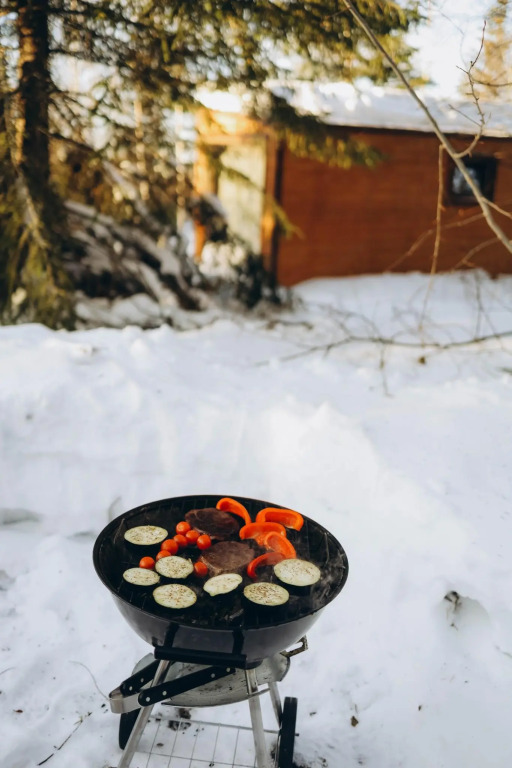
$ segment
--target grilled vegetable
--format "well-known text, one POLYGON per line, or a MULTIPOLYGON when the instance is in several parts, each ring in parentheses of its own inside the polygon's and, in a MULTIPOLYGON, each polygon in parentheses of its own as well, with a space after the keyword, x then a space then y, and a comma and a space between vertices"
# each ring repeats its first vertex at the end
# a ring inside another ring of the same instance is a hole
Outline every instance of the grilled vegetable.
POLYGON ((278 533, 271 532, 260 535, 257 540, 260 545, 268 549, 281 553, 286 558, 296 558, 296 553, 295 549, 289 540, 278 533))
POLYGON ((293 559, 286 559, 282 560, 274 566, 274 572, 278 579, 284 583, 296 587, 305 587, 313 585, 320 580, 321 576, 320 569, 313 563, 300 559, 295 558, 293 559))
POLYGON ((225 573, 211 578, 206 581, 203 586, 204 590, 210 594, 211 596, 222 595, 229 593, 236 589, 242 582, 242 576, 235 573, 225 573))
POLYGON ((176 534, 173 538, 173 539, 178 546, 179 549, 183 549, 183 548, 187 547, 188 543, 185 535, 183 534, 176 534))
POLYGON ((272 507, 268 507, 261 510, 256 516, 256 522, 276 522, 293 529, 298 530, 302 528, 304 521, 302 515, 295 511, 287 509, 281 509, 272 507))
POLYGON ((157 561, 164 557, 168 557, 171 556, 171 552, 165 549, 161 549, 160 552, 158 552, 155 559, 157 561))
POLYGON ((247 567, 247 573, 250 578, 257 579, 257 569, 265 566, 274 565, 280 562, 285 556, 278 552, 268 552, 251 561, 247 567))
POLYGON ((161 545, 161 550, 167 551, 172 555, 176 554, 179 550, 179 546, 177 542, 173 539, 166 539, 161 545))
POLYGON ((216 507, 217 509, 229 512, 235 514, 240 517, 244 520, 245 524, 248 524, 252 521, 247 510, 241 503, 233 499, 228 497, 224 497, 217 502, 216 507))
POLYGON ((196 541, 196 543, 197 547, 201 550, 203 550, 207 549, 211 547, 212 543, 210 536, 206 534, 201 534, 196 541))
POLYGON ((123 574, 123 578, 130 584, 138 586, 151 586, 157 584, 160 580, 160 576, 155 571, 140 567, 134 567, 126 570, 123 574))
POLYGON ((185 534, 189 531, 191 527, 190 524, 186 521, 180 521, 176 526, 176 533, 179 534, 185 534))
POLYGON ((208 575, 209 571, 207 566, 204 562, 200 561, 197 561, 194 565, 194 571, 196 575, 202 578, 206 577, 208 575))
POLYGON ((273 522, 257 522, 242 526, 239 532, 240 539, 254 538, 260 543, 259 538, 264 534, 271 532, 277 533, 286 538, 286 530, 284 526, 279 523, 273 522))
POLYGON ((194 568, 190 559, 186 559, 178 556, 171 555, 158 560, 155 566, 155 569, 158 573, 167 578, 178 579, 185 579, 193 572, 194 568))
POLYGON ((155 565, 155 560, 154 558, 149 556, 144 556, 146 557, 142 557, 139 563, 139 567, 145 569, 153 569, 155 565))
POLYGON ((267 607, 278 607, 285 604, 289 598, 289 592, 284 588, 276 584, 265 582, 258 582, 250 584, 244 588, 244 595, 246 599, 260 606, 267 607))
POLYGON ((153 592, 153 597, 158 604, 164 607, 176 610, 180 610, 185 609, 194 605, 197 599, 195 592, 187 586, 179 584, 167 584, 156 588, 153 592))
POLYGON ((192 529, 185 533, 185 538, 186 538, 189 545, 195 545, 200 535, 199 531, 192 529))
POLYGON ((168 531, 158 526, 148 525, 138 526, 127 530, 124 535, 126 541, 132 544, 143 546, 149 546, 158 544, 166 539, 168 531))

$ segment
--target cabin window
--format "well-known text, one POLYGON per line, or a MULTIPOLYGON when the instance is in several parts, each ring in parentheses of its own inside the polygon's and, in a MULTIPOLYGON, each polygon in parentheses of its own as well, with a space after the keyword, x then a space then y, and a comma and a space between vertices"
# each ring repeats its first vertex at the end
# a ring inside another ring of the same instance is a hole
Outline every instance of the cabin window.
MULTIPOLYGON (((495 158, 491 157, 477 156, 478 157, 465 158, 463 161, 467 169, 469 174, 484 196, 490 200, 494 200, 494 190, 497 162, 495 158)), ((451 163, 449 169, 447 191, 447 204, 457 206, 472 206, 477 204, 475 197, 465 178, 455 164, 451 163)))

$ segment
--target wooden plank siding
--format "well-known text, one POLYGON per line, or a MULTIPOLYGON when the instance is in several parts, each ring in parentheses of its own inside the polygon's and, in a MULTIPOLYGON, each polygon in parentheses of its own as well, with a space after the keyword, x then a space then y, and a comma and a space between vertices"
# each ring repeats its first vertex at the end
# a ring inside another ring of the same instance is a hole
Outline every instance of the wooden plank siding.
MULTIPOLYGON (((434 237, 433 231, 414 252, 407 254, 416 241, 435 226, 438 185, 438 141, 432 134, 380 129, 353 130, 353 136, 377 148, 387 158, 374 170, 356 166, 346 170, 331 167, 313 160, 297 158, 287 150, 285 154, 280 202, 291 221, 301 229, 302 236, 293 235, 290 239, 280 238, 277 259, 277 278, 282 285, 289 286, 310 278, 401 271, 431 271, 434 237)), ((473 248, 490 240, 494 236, 481 216, 477 221, 460 226, 466 219, 472 219, 480 213, 478 206, 462 207, 448 206, 445 199, 442 214, 443 227, 437 270, 444 271, 478 265, 492 274, 512 273, 512 257, 501 244, 496 242, 486 245, 465 264, 464 259, 473 248)), ((498 159, 494 201, 508 210, 512 210, 512 140, 483 138, 473 154, 491 156, 498 159)), ((470 137, 450 137, 458 151, 469 145, 470 137)), ((497 214, 500 225, 512 236, 512 221, 497 214)), ((449 161, 445 156, 444 175, 448 173, 449 161)))

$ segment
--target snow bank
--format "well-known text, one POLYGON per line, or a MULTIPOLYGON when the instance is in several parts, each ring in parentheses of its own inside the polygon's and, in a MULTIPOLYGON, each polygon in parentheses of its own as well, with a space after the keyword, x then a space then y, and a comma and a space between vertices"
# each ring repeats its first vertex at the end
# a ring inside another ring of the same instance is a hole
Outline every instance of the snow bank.
MULTIPOLYGON (((47 760, 49 768, 115 765, 118 760, 116 719, 102 695, 117 686, 149 648, 126 625, 93 570, 91 556, 95 535, 116 515, 146 501, 194 492, 254 496, 294 507, 328 527, 344 545, 351 565, 347 586, 309 633, 310 651, 295 658, 280 691, 300 699, 296 759, 311 768, 366 765, 372 768, 508 768, 512 761, 510 688, 512 681, 512 540, 510 529, 512 406, 512 339, 492 337, 494 330, 512 331, 510 280, 488 281, 483 276, 438 278, 425 304, 428 277, 413 275, 308 282, 296 290, 301 305, 275 319, 227 319, 197 331, 110 329, 58 334, 34 325, 0 328, 0 473, 3 481, 0 488, 0 705, 5 728, 0 748, 1 768, 28 768, 47 760), (474 337, 492 335, 487 342, 443 350, 431 344, 474 337), (364 341, 377 335, 395 339, 403 346, 364 341)), ((228 721, 247 720, 246 703, 217 714, 228 721)))

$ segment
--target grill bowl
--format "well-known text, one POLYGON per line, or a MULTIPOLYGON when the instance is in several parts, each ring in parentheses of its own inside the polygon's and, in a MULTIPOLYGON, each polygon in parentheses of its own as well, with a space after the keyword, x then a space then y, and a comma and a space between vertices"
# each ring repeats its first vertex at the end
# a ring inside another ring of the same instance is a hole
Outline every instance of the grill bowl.
MULTIPOLYGON (((243 586, 251 581, 246 575, 242 586, 228 599, 216 600, 202 590, 203 580, 193 576, 185 582, 198 594, 197 604, 180 612, 163 608, 153 600, 151 587, 146 590, 131 587, 121 576, 125 570, 138 564, 138 558, 150 553, 140 548, 140 556, 124 539, 124 531, 135 526, 150 524, 166 527, 172 537, 176 525, 190 509, 215 506, 222 495, 189 495, 151 502, 121 514, 107 525, 96 539, 93 554, 94 565, 99 578, 110 591, 118 608, 129 624, 143 639, 157 648, 174 649, 178 652, 216 653, 240 657, 250 666, 287 648, 301 638, 317 620, 322 611, 342 590, 348 575, 348 561, 344 549, 331 533, 312 519, 305 517, 302 531, 289 530, 288 535, 300 558, 314 562, 322 571, 322 579, 303 595, 291 594, 288 603, 278 609, 244 609, 243 586)), ((236 496, 237 500, 245 506, 253 520, 259 510, 269 506, 283 508, 272 502, 236 496)), ((194 561, 199 552, 192 547, 190 555, 194 561)), ((273 578, 271 568, 261 578, 273 578)))

